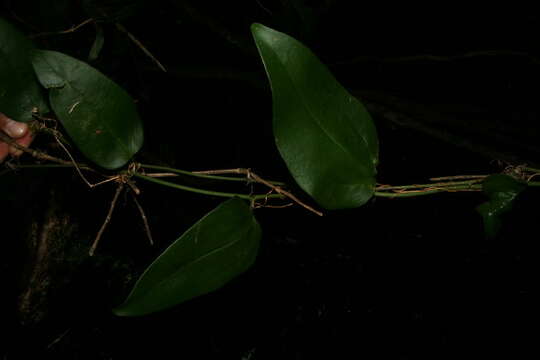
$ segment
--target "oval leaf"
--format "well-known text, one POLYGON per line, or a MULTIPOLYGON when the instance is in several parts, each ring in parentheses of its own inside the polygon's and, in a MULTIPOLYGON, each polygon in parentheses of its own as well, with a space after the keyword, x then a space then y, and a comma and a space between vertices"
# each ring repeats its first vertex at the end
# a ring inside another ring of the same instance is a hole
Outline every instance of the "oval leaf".
POLYGON ((35 76, 32 66, 30 57, 33 49, 33 44, 4 19, 0 18, 0 110, 14 120, 26 122, 32 120, 32 112, 44 113, 48 111, 48 108, 45 96, 35 76))
POLYGON ((501 216, 505 213, 511 210, 515 198, 526 188, 526 185, 507 175, 501 174, 497 174, 488 177, 483 181, 482 186, 484 192, 490 200, 478 206, 477 210, 483 217, 485 233, 488 238, 494 238, 501 227, 501 216))
POLYGON ((341 86, 329 71, 308 48, 289 36, 259 24, 252 24, 252 32, 271 84, 273 100, 273 127, 276 144, 292 175, 300 186, 322 206, 328 209, 349 208, 362 205, 373 195, 378 154, 378 141, 375 127, 369 114, 361 103, 341 86))
POLYGON ((127 163, 143 144, 143 128, 132 98, 114 82, 92 67, 85 63, 64 54, 52 51, 34 51, 32 62, 36 73, 42 85, 49 90, 50 103, 58 118, 80 151, 91 160, 100 166, 107 169, 116 169, 127 163))
POLYGON ((259 225, 254 218, 248 205, 240 199, 233 199, 225 202, 204 217, 186 232, 149 266, 137 282, 124 304, 113 310, 117 316, 139 316, 163 310, 220 288, 232 279, 249 268, 254 261, 258 250, 261 234, 259 225))

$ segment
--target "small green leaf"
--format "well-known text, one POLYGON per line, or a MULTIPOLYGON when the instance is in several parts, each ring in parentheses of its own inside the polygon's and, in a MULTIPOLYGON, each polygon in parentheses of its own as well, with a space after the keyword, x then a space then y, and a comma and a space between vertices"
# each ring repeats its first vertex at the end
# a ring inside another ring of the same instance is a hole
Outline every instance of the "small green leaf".
POLYGON ((48 109, 47 103, 45 95, 38 82, 33 71, 30 57, 33 49, 32 43, 26 38, 8 22, 0 17, 0 110, 14 120, 26 122, 32 120, 32 111, 36 109, 38 113, 46 113, 48 109))
POLYGON ((104 33, 103 28, 101 24, 97 23, 96 26, 96 37, 93 43, 88 56, 88 61, 91 62, 96 60, 99 56, 104 44, 104 33))
POLYGON ((146 270, 137 282, 124 304, 113 310, 117 316, 139 316, 167 309, 193 298, 218 289, 249 268, 254 261, 258 250, 261 234, 260 227, 253 216, 248 205, 240 199, 232 199, 223 203, 204 217, 186 232, 158 257, 146 270))
POLYGON ((100 166, 107 169, 116 169, 127 163, 143 144, 143 128, 133 100, 124 90, 111 80, 89 65, 64 54, 52 51, 35 50, 32 61, 35 71, 42 85, 49 90, 50 103, 58 118, 77 147, 88 158, 100 166))
POLYGON ((477 207, 477 211, 483 216, 485 232, 488 238, 494 238, 501 227, 501 216, 505 213, 511 210, 513 202, 518 195, 526 188, 526 185, 507 175, 500 174, 496 174, 485 179, 482 185, 484 193, 488 196, 489 201, 482 204, 477 207))
POLYGON ((349 208, 361 206, 373 196, 375 184, 376 167, 378 160, 378 141, 375 127, 369 114, 361 103, 347 92, 311 51, 298 41, 289 36, 259 24, 253 24, 251 29, 257 46, 271 84, 273 100, 273 127, 276 144, 292 175, 301 188, 314 198, 320 205, 328 209, 349 208))

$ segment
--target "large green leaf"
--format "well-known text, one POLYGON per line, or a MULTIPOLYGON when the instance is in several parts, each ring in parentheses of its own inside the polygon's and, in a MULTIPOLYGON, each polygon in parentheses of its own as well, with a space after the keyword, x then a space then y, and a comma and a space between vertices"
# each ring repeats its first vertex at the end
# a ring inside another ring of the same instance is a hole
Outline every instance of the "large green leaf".
POLYGON ((495 237, 501 226, 501 216, 505 213, 511 210, 514 200, 526 187, 526 185, 507 175, 497 174, 488 177, 484 180, 482 185, 484 193, 488 196, 489 201, 482 204, 477 207, 477 211, 483 216, 485 232, 488 238, 495 237))
POLYGON ((258 250, 261 233, 259 225, 254 218, 248 205, 240 199, 232 199, 225 202, 204 217, 179 238, 159 257, 148 267, 136 284, 124 304, 113 310, 115 314, 121 316, 140 316, 169 308, 193 298, 216 290, 250 267, 254 261, 258 250))
POLYGON ((33 48, 33 44, 4 19, 0 18, 0 111, 4 113, 11 118, 18 121, 30 121, 32 118, 32 111, 36 109, 38 113, 44 113, 48 111, 46 99, 32 68, 30 56, 33 48))
POLYGON ((87 64, 62 53, 40 50, 35 52, 32 60, 35 71, 42 85, 49 90, 50 102, 53 109, 62 124, 73 141, 83 154, 98 165, 108 169, 115 169, 120 167, 130 160, 143 144, 143 130, 141 121, 135 107, 134 100, 121 88, 115 83, 95 69, 87 64))
POLYGON ((361 103, 347 92, 311 51, 298 41, 289 36, 259 24, 252 24, 252 32, 271 84, 273 99, 273 127, 276 144, 291 173, 299 185, 322 206, 328 209, 348 208, 360 206, 370 199, 373 194, 375 183, 376 166, 378 161, 378 141, 375 127, 369 114, 361 103))

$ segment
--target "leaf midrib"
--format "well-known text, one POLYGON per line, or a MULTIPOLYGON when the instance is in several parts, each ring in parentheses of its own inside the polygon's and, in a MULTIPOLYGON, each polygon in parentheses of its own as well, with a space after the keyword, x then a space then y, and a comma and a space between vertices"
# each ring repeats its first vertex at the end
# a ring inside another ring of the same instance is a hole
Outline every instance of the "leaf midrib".
MULTIPOLYGON (((314 122, 329 139, 341 149, 346 155, 352 159, 354 163, 360 163, 359 165, 363 167, 360 160, 355 156, 333 137, 329 131, 319 122, 318 118, 310 107, 310 102, 306 100, 301 91, 299 90, 294 78, 288 69, 285 65, 274 50, 270 48, 276 57, 281 68, 285 70, 284 72, 286 73, 292 86, 299 97, 304 108, 314 120, 314 122)), ((366 148, 368 150, 368 145, 366 140, 360 135, 360 137, 366 148)), ((369 172, 371 172, 370 169, 365 169, 369 172)), ((366 152, 369 153, 369 150, 366 152)))
POLYGON ((197 263, 202 261, 208 257, 220 251, 226 250, 228 248, 234 245, 240 241, 244 239, 245 234, 251 231, 255 224, 251 220, 251 223, 246 230, 242 232, 240 236, 235 240, 222 246, 218 247, 203 255, 193 260, 187 262, 179 266, 178 270, 172 272, 162 280, 160 281, 154 286, 147 291, 143 292, 143 296, 140 298, 146 298, 147 294, 153 289, 161 287, 161 285, 169 281, 170 278, 183 271, 187 268, 197 263))
MULTIPOLYGON (((72 81, 62 74, 61 72, 57 71, 56 67, 52 66, 47 57, 42 55, 41 58, 58 77, 62 79, 66 85, 73 89, 81 100, 85 99, 85 93, 81 90, 72 84, 72 81)), ((107 123, 102 121, 101 124, 103 124, 107 131, 106 134, 118 143, 120 144, 120 147, 124 153, 125 156, 130 157, 131 152, 127 143, 125 143, 111 129, 107 123)), ((96 106, 98 105, 95 102, 91 101, 84 101, 88 104, 96 106)), ((102 76, 105 77, 105 81, 107 82, 111 81, 102 74, 98 73, 98 76, 102 76)), ((56 88, 57 91, 61 92, 63 88, 56 88)), ((120 87, 119 91, 124 91, 120 87)), ((76 62, 81 60, 75 59, 76 62)), ((72 115, 68 113, 68 115, 72 115)))

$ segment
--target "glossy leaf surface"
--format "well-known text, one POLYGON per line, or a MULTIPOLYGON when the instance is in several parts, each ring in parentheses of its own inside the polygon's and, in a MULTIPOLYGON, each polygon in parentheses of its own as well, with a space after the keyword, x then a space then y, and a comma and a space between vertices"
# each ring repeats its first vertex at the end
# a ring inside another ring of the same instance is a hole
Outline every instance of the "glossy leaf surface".
POLYGON ((344 89, 329 71, 308 48, 292 37, 259 24, 252 24, 252 32, 271 84, 273 101, 273 128, 276 144, 292 175, 298 184, 322 206, 328 209, 348 208, 357 207, 368 201, 373 194, 375 183, 376 167, 378 160, 378 141, 375 127, 369 114, 361 103, 344 89))
POLYGON ((484 180, 482 187, 484 192, 488 197, 489 201, 482 204, 477 207, 477 211, 481 214, 483 218, 486 235, 489 239, 495 237, 501 226, 501 215, 511 210, 514 200, 526 187, 526 185, 516 180, 510 176, 501 174, 490 176, 484 180))
POLYGON ((38 50, 33 57, 33 63, 35 71, 42 85, 49 90, 50 104, 69 135, 81 152, 91 160, 100 166, 107 169, 116 169, 127 163, 143 144, 143 128, 133 100, 121 87, 92 67, 83 62, 64 54, 52 51, 46 51, 38 50))
POLYGON ((223 203, 204 217, 186 232, 168 248, 150 265, 137 282, 124 304, 114 310, 115 314, 122 316, 140 316, 169 308, 193 298, 216 290, 249 268, 254 261, 258 250, 261 234, 260 226, 252 215, 250 207, 241 199, 232 199, 223 203))
POLYGON ((30 57, 33 50, 33 44, 27 39, 13 26, 0 17, 0 110, 14 120, 26 122, 32 120, 32 111, 36 109, 38 113, 44 113, 48 111, 48 108, 45 95, 38 82, 33 70, 30 57))

